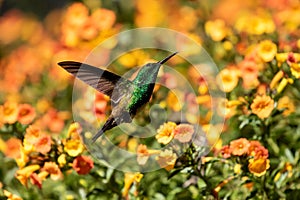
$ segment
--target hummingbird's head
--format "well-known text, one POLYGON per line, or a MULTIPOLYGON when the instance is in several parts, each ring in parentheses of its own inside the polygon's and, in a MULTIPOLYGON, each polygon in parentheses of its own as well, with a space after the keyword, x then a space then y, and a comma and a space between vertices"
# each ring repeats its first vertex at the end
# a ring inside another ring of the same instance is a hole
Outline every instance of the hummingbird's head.
POLYGON ((137 76, 134 81, 135 83, 139 84, 143 84, 154 83, 157 77, 158 72, 162 64, 163 64, 169 60, 172 57, 178 53, 179 52, 176 52, 174 53, 160 61, 156 63, 149 63, 143 66, 140 70, 137 76))

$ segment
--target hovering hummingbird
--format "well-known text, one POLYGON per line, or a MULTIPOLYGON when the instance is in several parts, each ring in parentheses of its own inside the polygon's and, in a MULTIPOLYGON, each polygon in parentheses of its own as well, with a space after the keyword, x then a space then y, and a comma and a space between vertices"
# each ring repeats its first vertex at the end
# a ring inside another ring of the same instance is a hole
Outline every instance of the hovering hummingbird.
POLYGON ((172 57, 178 53, 176 52, 156 63, 149 63, 141 67, 135 79, 131 81, 111 72, 79 62, 71 61, 67 61, 59 62, 58 65, 59 65, 74 76, 96 89, 98 91, 110 97, 112 105, 112 110, 111 114, 101 129, 93 136, 92 141, 94 142, 106 131, 122 123, 130 123, 135 116, 138 110, 149 101, 152 94, 160 66, 170 59, 172 57))

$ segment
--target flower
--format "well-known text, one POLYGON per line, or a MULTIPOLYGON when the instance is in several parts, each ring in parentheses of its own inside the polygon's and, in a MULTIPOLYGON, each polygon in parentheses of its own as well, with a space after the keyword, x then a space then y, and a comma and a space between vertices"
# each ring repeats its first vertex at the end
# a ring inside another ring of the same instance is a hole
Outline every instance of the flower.
POLYGON ((181 110, 182 106, 181 102, 179 101, 179 97, 173 92, 170 91, 167 96, 167 101, 166 99, 167 104, 173 111, 177 112, 181 110))
POLYGON ((247 89, 252 88, 258 86, 259 82, 258 77, 259 70, 260 68, 258 64, 252 59, 246 59, 239 63, 239 65, 241 72, 241 76, 243 80, 243 87, 247 89))
POLYGON ((75 157, 77 156, 81 153, 83 152, 84 148, 83 144, 82 144, 81 140, 75 139, 69 139, 71 140, 66 140, 64 143, 64 151, 66 151, 68 155, 73 156, 71 157, 75 157))
POLYGON ((275 56, 277 52, 277 46, 272 41, 268 40, 263 40, 265 41, 261 41, 258 46, 258 50, 257 53, 264 62, 268 62, 272 61, 275 56))
POLYGON ((51 149, 51 145, 52 141, 51 137, 48 135, 45 134, 39 137, 34 145, 36 151, 41 153, 44 154, 48 153, 51 149))
POLYGON ((40 166, 36 164, 34 165, 30 165, 21 169, 17 170, 16 173, 16 177, 23 185, 27 186, 27 182, 29 178, 32 174, 34 172, 40 169, 40 166))
POLYGON ((248 168, 250 172, 256 176, 260 177, 261 176, 265 174, 267 169, 271 168, 270 167, 270 166, 269 162, 270 163, 269 159, 259 158, 257 159, 249 159, 249 163, 248 168))
POLYGON ((282 109, 284 110, 283 113, 284 116, 287 116, 294 112, 295 112, 295 106, 293 101, 287 96, 283 96, 283 97, 279 99, 277 107, 278 110, 282 109))
POLYGON ((9 139, 6 142, 6 146, 4 154, 8 157, 16 159, 21 157, 21 148, 22 144, 21 140, 13 137, 9 139))
POLYGON ((144 165, 147 161, 150 155, 157 154, 161 152, 158 150, 152 150, 148 149, 146 145, 142 144, 140 144, 137 148, 137 161, 139 165, 144 165))
POLYGON ((22 124, 29 124, 33 121, 36 116, 35 110, 34 109, 31 105, 27 104, 20 104, 19 106, 18 121, 22 124))
POLYGON ((125 197, 128 195, 129 189, 130 189, 132 184, 135 182, 135 183, 139 183, 141 180, 143 176, 144 175, 138 172, 134 173, 130 172, 126 172, 124 176, 124 185, 122 193, 122 196, 125 197))
POLYGON ((250 141, 250 145, 248 149, 248 154, 249 156, 253 156, 255 159, 262 158, 267 159, 268 157, 268 150, 264 147, 261 145, 259 141, 250 141))
POLYGON ((228 158, 232 155, 231 154, 232 149, 228 146, 230 145, 226 145, 222 147, 221 150, 221 154, 223 158, 228 158))
POLYGON ((173 122, 167 122, 160 126, 160 127, 157 132, 158 134, 155 136, 158 142, 163 144, 167 144, 173 139, 174 135, 174 130, 176 126, 177 125, 173 122))
POLYGON ((66 158, 66 154, 62 154, 58 157, 57 162, 58 162, 60 167, 62 167, 67 163, 66 158))
POLYGON ((169 150, 167 149, 163 151, 161 151, 161 153, 156 158, 156 160, 160 166, 160 167, 164 168, 169 171, 174 168, 175 163, 177 158, 176 154, 171 151, 173 150, 169 150))
POLYGON ((257 95, 253 101, 253 104, 252 102, 251 107, 252 113, 256 114, 259 118, 264 119, 270 116, 271 113, 274 107, 274 100, 270 97, 265 95, 259 96, 261 95, 257 95))
POLYGON ((206 34, 212 38, 212 40, 216 41, 220 41, 224 39, 227 35, 228 33, 228 29, 225 24, 225 22, 221 19, 217 19, 213 21, 207 21, 205 24, 205 30, 206 34))
POLYGON ((191 140, 194 133, 194 127, 192 125, 186 124, 181 124, 177 126, 174 130, 174 138, 178 140, 183 143, 188 142, 191 140))
POLYGON ((78 174, 83 175, 88 174, 90 171, 94 166, 93 160, 90 157, 86 156, 79 156, 75 158, 72 165, 73 168, 78 174))
POLYGON ((230 142, 230 147, 232 155, 241 156, 247 153, 248 151, 248 149, 250 145, 249 141, 245 138, 241 138, 230 142))
POLYGON ((270 89, 274 89, 275 87, 275 85, 276 87, 278 83, 284 76, 284 72, 281 70, 277 72, 273 78, 270 84, 270 89))
POLYGON ((4 196, 8 199, 6 200, 24 200, 22 198, 14 194, 13 194, 10 192, 6 190, 3 190, 3 192, 4 196))
POLYGON ((3 112, 2 110, 3 117, 2 115, 3 119, 4 124, 5 123, 12 124, 16 122, 18 117, 18 107, 17 103, 13 102, 6 102, 3 106, 3 112))
POLYGON ((222 91, 226 92, 230 92, 237 86, 239 78, 237 70, 233 69, 224 68, 220 73, 219 73, 216 80, 219 87, 222 91))
POLYGON ((45 163, 42 169, 40 170, 43 171, 48 172, 50 174, 50 178, 53 180, 57 180, 62 178, 62 176, 63 176, 61 171, 58 165, 54 162, 45 162, 45 163))
POLYGON ((70 125, 68 129, 67 137, 69 138, 76 139, 80 140, 80 134, 82 130, 82 129, 79 123, 77 122, 75 122, 71 124, 70 125))
POLYGON ((101 8, 94 11, 91 16, 91 19, 94 25, 100 30, 106 30, 112 28, 116 20, 116 16, 114 12, 110 10, 101 8))
POLYGON ((294 77, 298 79, 299 77, 300 79, 300 63, 291 63, 290 68, 291 66, 290 70, 291 68, 291 72, 294 77))

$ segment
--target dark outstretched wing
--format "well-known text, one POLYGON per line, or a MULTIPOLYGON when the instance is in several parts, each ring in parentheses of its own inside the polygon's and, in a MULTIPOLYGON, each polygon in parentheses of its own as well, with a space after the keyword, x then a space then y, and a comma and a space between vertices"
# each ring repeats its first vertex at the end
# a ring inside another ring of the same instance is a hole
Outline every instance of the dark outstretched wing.
POLYGON ((116 85, 119 81, 125 84, 131 85, 132 83, 131 81, 123 78, 111 72, 86 64, 78 62, 72 61, 62 61, 64 62, 59 62, 58 65, 59 65, 67 71, 87 84, 91 86, 97 90, 111 97, 114 89, 116 85))

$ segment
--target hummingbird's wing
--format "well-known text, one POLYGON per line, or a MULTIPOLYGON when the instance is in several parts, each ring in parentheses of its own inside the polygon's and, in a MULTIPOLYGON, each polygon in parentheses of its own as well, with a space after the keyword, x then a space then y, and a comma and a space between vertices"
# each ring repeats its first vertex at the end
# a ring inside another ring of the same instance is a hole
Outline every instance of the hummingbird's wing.
POLYGON ((102 93, 110 97, 111 97, 112 101, 117 101, 121 98, 118 96, 122 94, 116 95, 115 91, 113 96, 112 94, 118 82, 129 86, 133 84, 130 80, 125 79, 120 76, 106 70, 101 69, 90 65, 78 62, 72 61, 62 61, 64 62, 59 62, 58 65, 59 65, 74 76, 78 78, 87 84, 91 86, 102 93))

